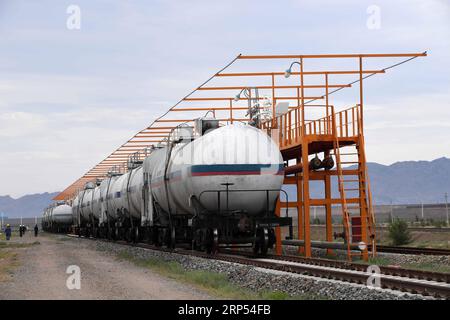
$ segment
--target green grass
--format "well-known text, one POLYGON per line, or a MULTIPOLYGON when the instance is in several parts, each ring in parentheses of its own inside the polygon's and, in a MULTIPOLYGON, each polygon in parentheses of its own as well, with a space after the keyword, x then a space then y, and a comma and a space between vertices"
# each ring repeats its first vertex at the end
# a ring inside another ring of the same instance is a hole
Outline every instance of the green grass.
POLYGON ((368 262, 367 263, 367 264, 372 265, 377 265, 384 266, 391 265, 393 264, 391 260, 389 258, 381 257, 370 257, 368 262))
POLYGON ((193 285, 206 291, 210 294, 217 297, 227 299, 247 299, 282 300, 291 299, 296 300, 319 299, 325 299, 322 297, 311 295, 306 295, 291 296, 284 292, 276 291, 253 292, 249 290, 240 287, 230 282, 225 274, 199 270, 186 270, 177 262, 169 262, 154 258, 146 259, 136 258, 126 252, 122 252, 117 255, 119 259, 129 261, 139 266, 153 270, 162 275, 175 280, 193 285))

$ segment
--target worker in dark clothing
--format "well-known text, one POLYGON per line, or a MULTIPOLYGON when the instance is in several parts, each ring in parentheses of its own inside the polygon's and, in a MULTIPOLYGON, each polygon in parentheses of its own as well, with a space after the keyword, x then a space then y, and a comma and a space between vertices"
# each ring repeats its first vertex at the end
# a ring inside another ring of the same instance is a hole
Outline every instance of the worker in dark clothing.
POLYGON ((23 227, 21 224, 19 227, 19 234, 21 238, 23 235, 23 227))
POLYGON ((8 223, 5 229, 5 232, 6 240, 10 240, 11 234, 11 228, 9 224, 8 223))
POLYGON ((39 229, 37 223, 34 228, 34 234, 36 238, 38 235, 38 231, 39 229))

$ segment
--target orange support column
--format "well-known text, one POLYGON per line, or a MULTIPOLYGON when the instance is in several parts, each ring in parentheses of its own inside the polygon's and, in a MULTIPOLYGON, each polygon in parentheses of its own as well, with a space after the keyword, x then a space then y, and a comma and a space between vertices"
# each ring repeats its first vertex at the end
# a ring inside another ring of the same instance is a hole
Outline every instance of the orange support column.
MULTIPOLYGON (((303 212, 303 207, 302 209, 303 201, 303 197, 302 178, 300 173, 297 173, 296 176, 297 199, 297 215, 298 233, 297 238, 300 240, 304 240, 304 233, 303 212)), ((300 254, 304 254, 305 251, 303 246, 299 246, 298 251, 300 254)), ((300 157, 298 158, 297 159, 297 164, 301 164, 301 157, 300 157)))
MULTIPOLYGON (((362 241, 368 245, 367 222, 368 213, 367 212, 367 208, 365 204, 367 200, 367 196, 365 190, 366 183, 365 179, 366 165, 366 160, 364 156, 364 150, 361 152, 360 148, 364 148, 364 145, 361 145, 362 137, 364 128, 363 123, 363 72, 363 60, 361 56, 359 58, 359 76, 360 80, 359 83, 360 107, 359 105, 360 110, 357 114, 359 119, 360 127, 358 131, 358 135, 360 136, 358 148, 359 176, 359 191, 360 205, 361 227, 361 231, 362 241)), ((368 261, 368 250, 366 246, 366 249, 362 251, 362 256, 364 261, 368 261)))
MULTIPOLYGON (((331 194, 331 177, 326 171, 325 179, 324 177, 325 191, 325 197, 326 205, 325 203, 326 219, 326 241, 328 242, 332 242, 333 240, 333 236, 332 215, 331 194)), ((327 249, 327 254, 332 255, 335 253, 332 249, 327 249)))
MULTIPOLYGON (((275 248, 275 254, 279 256, 282 254, 281 239, 281 229, 278 225, 275 229, 275 235, 276 239, 275 248)), ((276 216, 280 216, 281 207, 281 203, 279 198, 276 204, 275 212, 276 216)))
POLYGON ((305 137, 303 137, 302 150, 302 156, 303 170, 302 174, 303 178, 303 210, 304 232, 304 239, 305 243, 304 247, 305 253, 305 257, 311 257, 311 246, 310 223, 310 204, 309 183, 308 150, 308 139, 305 137))

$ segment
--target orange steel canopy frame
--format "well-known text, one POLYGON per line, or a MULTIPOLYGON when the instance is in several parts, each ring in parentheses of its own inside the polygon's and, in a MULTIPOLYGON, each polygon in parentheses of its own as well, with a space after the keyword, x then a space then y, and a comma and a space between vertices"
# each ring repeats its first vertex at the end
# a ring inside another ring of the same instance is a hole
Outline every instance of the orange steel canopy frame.
MULTIPOLYGON (((148 154, 148 148, 167 141, 173 129, 181 124, 188 125, 195 119, 210 114, 224 124, 230 124, 237 121, 247 123, 251 120, 248 114, 251 108, 259 110, 260 114, 256 125, 267 132, 278 143, 286 165, 285 184, 295 185, 297 197, 295 202, 282 202, 277 205, 278 214, 281 207, 297 208, 298 221, 297 240, 285 243, 299 246, 299 251, 311 257, 310 220, 310 206, 322 206, 326 208, 327 242, 333 242, 333 231, 332 215, 333 207, 340 207, 344 231, 341 235, 347 247, 349 260, 358 243, 363 258, 367 260, 370 244, 375 249, 374 221, 369 180, 367 173, 363 134, 364 122, 364 80, 421 56, 427 56, 426 52, 418 53, 386 54, 332 54, 310 55, 240 55, 179 101, 150 125, 139 132, 54 198, 54 200, 70 200, 86 183, 106 177, 113 167, 122 172, 127 171, 127 162, 132 157, 142 161, 148 154), (326 157, 334 157, 335 163, 334 169, 316 170, 309 168, 310 157, 322 153, 326 157), (345 99, 355 101, 349 105, 341 106, 338 111, 331 101, 332 94, 355 86, 353 96, 345 99), (311 181, 324 181, 324 199, 311 199, 309 191, 311 181), (339 197, 332 199, 333 176, 339 192, 339 197)), ((279 240, 276 249, 281 254, 281 244, 279 240)), ((278 240, 281 234, 278 228, 278 240)))

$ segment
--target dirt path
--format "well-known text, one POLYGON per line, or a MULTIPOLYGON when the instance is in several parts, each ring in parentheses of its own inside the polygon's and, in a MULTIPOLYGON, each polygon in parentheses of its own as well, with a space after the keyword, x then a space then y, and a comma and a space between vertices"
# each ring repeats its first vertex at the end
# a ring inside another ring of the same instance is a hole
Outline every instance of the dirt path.
MULTIPOLYGON (((12 248, 7 250, 13 250, 18 252, 20 266, 14 270, 11 280, 0 282, 0 300, 5 299, 211 299, 212 297, 198 289, 161 276, 149 270, 134 265, 126 261, 120 261, 104 252, 100 252, 90 248, 82 240, 50 235, 37 237, 40 244, 22 248, 12 248), (65 284, 70 274, 66 273, 67 267, 71 265, 79 266, 81 271, 81 289, 69 290, 65 284)), ((29 234, 22 239, 16 238, 12 240, 15 242, 30 243, 37 240, 29 234)))

